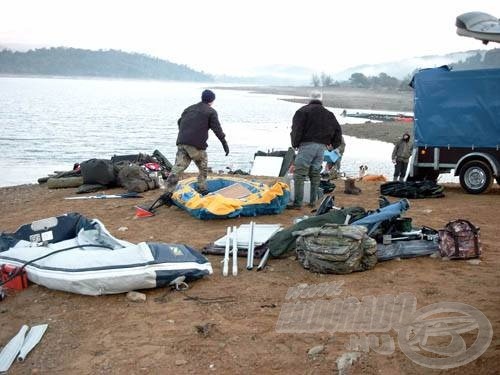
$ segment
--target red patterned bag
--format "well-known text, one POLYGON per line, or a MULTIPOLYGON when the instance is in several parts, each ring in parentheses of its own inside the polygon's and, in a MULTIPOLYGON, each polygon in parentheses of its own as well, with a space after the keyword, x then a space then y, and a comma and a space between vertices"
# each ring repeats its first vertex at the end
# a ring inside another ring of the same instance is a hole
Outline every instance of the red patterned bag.
POLYGON ((451 259, 466 259, 479 257, 481 253, 481 249, 479 239, 479 228, 475 226, 470 222, 462 219, 458 219, 448 223, 443 230, 439 230, 439 247, 441 256, 450 258, 451 259))

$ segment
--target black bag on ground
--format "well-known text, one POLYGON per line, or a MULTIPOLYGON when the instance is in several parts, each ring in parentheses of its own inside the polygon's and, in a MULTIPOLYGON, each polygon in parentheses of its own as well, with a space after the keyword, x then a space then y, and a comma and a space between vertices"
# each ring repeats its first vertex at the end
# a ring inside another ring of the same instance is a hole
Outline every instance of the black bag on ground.
POLYGON ((433 181, 411 181, 403 182, 396 181, 384 183, 380 187, 380 193, 383 195, 387 195, 395 197, 416 199, 423 198, 437 198, 444 197, 444 188, 433 181))
POLYGON ((118 183, 123 187, 129 192, 135 192, 140 193, 145 191, 154 189, 158 188, 157 180, 150 177, 148 173, 142 168, 137 164, 132 164, 125 162, 121 162, 114 165, 118 171, 118 183))
POLYGON ((104 159, 91 159, 81 163, 80 166, 84 184, 88 184, 95 185, 95 184, 108 186, 116 184, 116 176, 114 171, 113 164, 110 160, 104 159))

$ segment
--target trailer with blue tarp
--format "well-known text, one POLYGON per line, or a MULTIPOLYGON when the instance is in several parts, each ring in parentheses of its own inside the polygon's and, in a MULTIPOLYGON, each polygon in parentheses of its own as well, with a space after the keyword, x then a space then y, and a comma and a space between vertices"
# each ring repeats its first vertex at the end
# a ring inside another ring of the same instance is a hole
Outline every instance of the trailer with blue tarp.
POLYGON ((414 130, 415 144, 410 172, 410 180, 435 179, 442 173, 448 173, 453 170, 456 176, 460 176, 460 184, 468 193, 482 193, 488 189, 495 178, 500 182, 500 69, 452 70, 446 66, 438 68, 426 69, 417 72, 410 85, 414 88, 414 111, 415 115, 414 130))

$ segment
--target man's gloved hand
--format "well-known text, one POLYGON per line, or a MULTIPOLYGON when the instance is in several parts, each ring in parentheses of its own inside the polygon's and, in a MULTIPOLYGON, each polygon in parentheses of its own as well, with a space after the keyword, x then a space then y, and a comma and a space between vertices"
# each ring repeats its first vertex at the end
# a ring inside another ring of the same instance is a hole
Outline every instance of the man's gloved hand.
POLYGON ((224 151, 225 151, 225 155, 228 156, 229 152, 229 148, 227 142, 224 140, 222 143, 224 151))

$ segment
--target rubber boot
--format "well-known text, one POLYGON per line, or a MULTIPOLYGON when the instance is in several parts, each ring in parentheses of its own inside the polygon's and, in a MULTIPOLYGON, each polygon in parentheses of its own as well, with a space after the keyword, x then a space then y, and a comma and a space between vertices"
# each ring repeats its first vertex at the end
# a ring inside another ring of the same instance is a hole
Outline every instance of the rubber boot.
POLYGON ((316 202, 318 198, 318 192, 320 187, 321 177, 320 170, 315 169, 311 167, 310 170, 309 176, 310 180, 310 196, 309 205, 310 207, 314 207, 316 202))
POLYGON ((308 168, 302 167, 296 167, 295 171, 294 172, 294 201, 293 205, 297 207, 301 207, 303 202, 304 188, 304 183, 308 172, 308 168))
POLYGON ((349 178, 345 180, 345 188, 344 193, 347 194, 358 195, 361 193, 361 189, 355 186, 355 180, 349 178))

